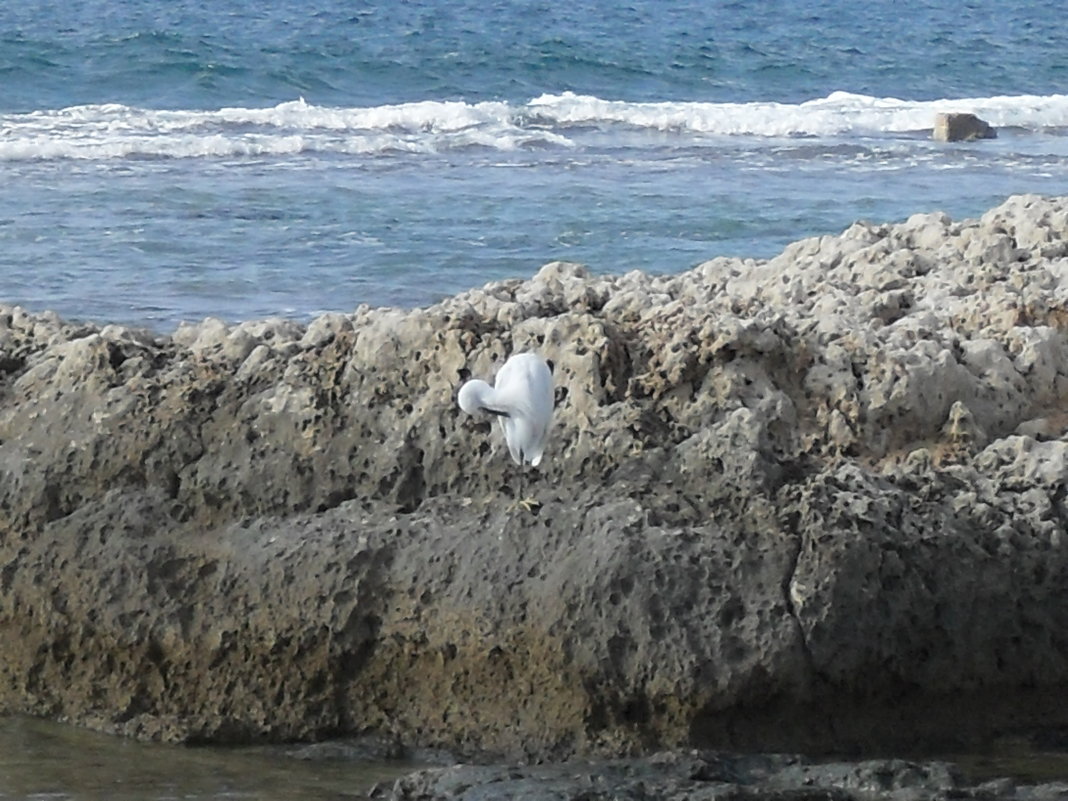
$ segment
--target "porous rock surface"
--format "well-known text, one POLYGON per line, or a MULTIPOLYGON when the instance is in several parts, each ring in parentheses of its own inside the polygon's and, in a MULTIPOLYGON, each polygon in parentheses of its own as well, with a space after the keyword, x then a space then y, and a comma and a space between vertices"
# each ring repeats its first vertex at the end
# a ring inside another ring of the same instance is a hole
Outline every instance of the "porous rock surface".
POLYGON ((1068 198, 1013 197, 977 220, 955 222, 939 212, 798 242, 770 261, 719 258, 676 276, 597 276, 573 264, 551 263, 529 280, 495 283, 420 310, 368 309, 322 316, 306 327, 280 320, 181 326, 171 337, 0 308, 0 710, 55 717, 125 734, 176 741, 299 740, 370 731, 412 745, 540 759, 642 751, 688 744, 790 750, 965 744, 1018 727, 1067 725, 1068 676, 1068 198), (544 506, 534 515, 511 507, 512 468, 496 429, 457 410, 455 392, 468 376, 490 377, 508 354, 536 348, 554 363, 558 412, 547 455, 531 483, 544 506))

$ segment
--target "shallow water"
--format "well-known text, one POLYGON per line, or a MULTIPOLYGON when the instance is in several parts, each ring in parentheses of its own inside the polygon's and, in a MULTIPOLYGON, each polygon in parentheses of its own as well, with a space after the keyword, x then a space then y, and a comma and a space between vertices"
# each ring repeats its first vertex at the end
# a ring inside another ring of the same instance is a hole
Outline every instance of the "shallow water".
POLYGON ((1068 742, 1063 742, 1056 746, 1052 744, 1035 744, 1023 739, 1008 738, 997 742, 984 752, 969 754, 951 754, 942 758, 958 765, 962 771, 971 781, 978 782, 1007 777, 1026 784, 1037 783, 1068 782, 1068 742))
POLYGON ((291 749, 284 747, 226 748, 172 746, 137 742, 51 722, 15 717, 0 717, 0 799, 41 801, 153 801, 157 800, 210 801, 253 799, 260 801, 300 801, 362 798, 377 781, 388 781, 414 769, 414 765, 398 763, 363 763, 343 760, 313 761, 285 756, 291 749))
MULTIPOLYGON (((332 799, 362 799, 377 782, 389 782, 421 766, 404 762, 362 762, 347 760, 305 760, 292 756, 301 746, 271 746, 242 748, 190 747, 143 743, 47 721, 18 717, 0 717, 0 798, 4 801, 160 801, 213 801, 257 798, 263 801, 328 801, 332 799)), ((962 754, 908 755, 911 760, 937 759, 956 763, 970 783, 978 783, 1005 776, 1023 784, 1068 781, 1068 748, 1064 742, 1035 744, 1024 739, 1005 739, 978 753, 962 754)))

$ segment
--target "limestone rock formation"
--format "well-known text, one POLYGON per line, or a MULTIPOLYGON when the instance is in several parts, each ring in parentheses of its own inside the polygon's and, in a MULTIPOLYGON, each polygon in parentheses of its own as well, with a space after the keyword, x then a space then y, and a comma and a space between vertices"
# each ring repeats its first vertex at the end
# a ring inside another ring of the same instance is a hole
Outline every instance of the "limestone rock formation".
POLYGON ((935 140, 948 142, 998 138, 996 130, 988 123, 971 113, 956 112, 952 113, 940 113, 936 114, 932 136, 935 140))
POLYGON ((0 315, 0 711, 45 715, 132 735, 178 741, 302 740, 369 731, 404 743, 536 758, 642 751, 687 744, 792 749, 965 745, 1013 727, 1068 725, 1068 435, 1068 198, 1014 197, 978 219, 955 222, 939 212, 797 242, 769 261, 718 258, 677 276, 593 275, 581 266, 552 262, 530 280, 497 282, 421 310, 373 309, 323 316, 306 327, 280 320, 183 326, 171 336, 63 320, 6 306, 0 315), (533 487, 545 505, 536 516, 511 507, 512 466, 494 427, 459 413, 454 394, 468 375, 490 375, 509 353, 535 347, 555 364, 558 404, 552 440, 533 487))

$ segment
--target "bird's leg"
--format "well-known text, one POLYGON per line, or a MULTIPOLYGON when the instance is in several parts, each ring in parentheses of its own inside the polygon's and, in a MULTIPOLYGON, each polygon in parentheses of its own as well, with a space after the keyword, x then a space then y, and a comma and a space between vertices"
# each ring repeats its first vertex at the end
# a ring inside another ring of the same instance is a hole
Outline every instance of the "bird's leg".
POLYGON ((534 498, 526 498, 523 494, 523 488, 525 472, 525 459, 520 465, 519 470, 517 500, 517 506, 521 507, 527 511, 532 512, 540 507, 541 503, 534 498))

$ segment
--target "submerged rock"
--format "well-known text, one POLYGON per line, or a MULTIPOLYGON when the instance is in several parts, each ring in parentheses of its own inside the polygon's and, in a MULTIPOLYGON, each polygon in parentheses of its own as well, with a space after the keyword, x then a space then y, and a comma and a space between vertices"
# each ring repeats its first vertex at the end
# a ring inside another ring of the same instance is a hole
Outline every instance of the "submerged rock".
POLYGON ((899 225, 856 224, 841 235, 798 241, 771 261, 716 259, 678 276, 596 276, 575 265, 550 263, 531 280, 495 283, 421 310, 361 309, 301 326, 277 320, 230 326, 212 319, 163 338, 0 307, 0 711, 46 715, 136 736, 182 741, 284 741, 373 733, 402 744, 539 759, 638 752, 683 745, 799 750, 975 745, 996 731, 1068 724, 1068 551, 1068 437, 1068 198, 1015 197, 975 221, 920 214, 899 225), (510 352, 535 347, 556 365, 557 423, 533 488, 544 505, 536 515, 511 506, 512 467, 495 428, 458 413, 455 392, 468 375, 491 375, 510 352))

